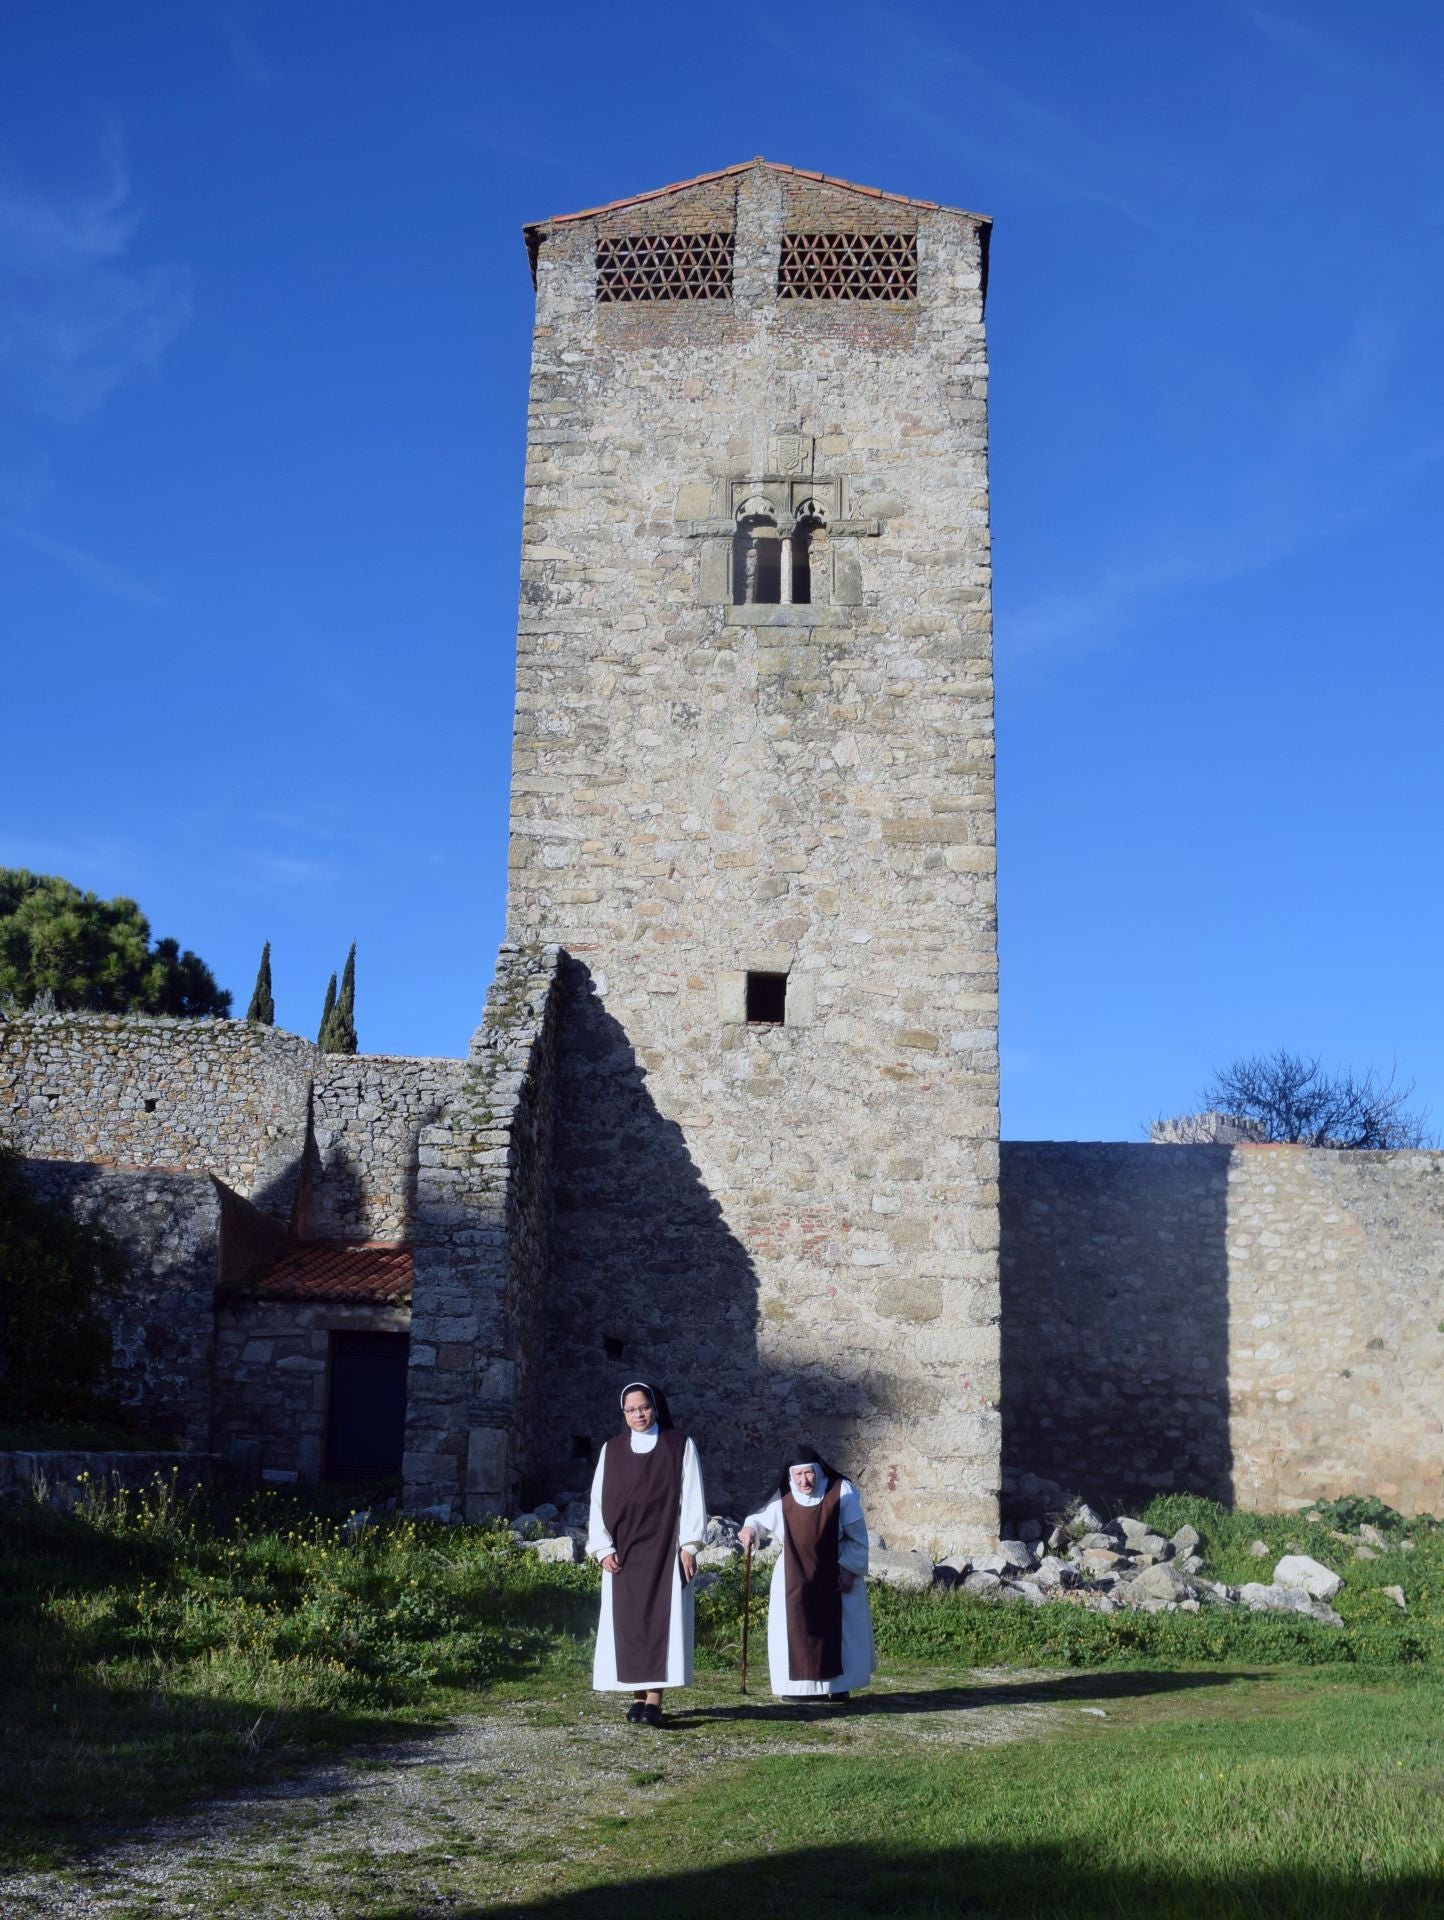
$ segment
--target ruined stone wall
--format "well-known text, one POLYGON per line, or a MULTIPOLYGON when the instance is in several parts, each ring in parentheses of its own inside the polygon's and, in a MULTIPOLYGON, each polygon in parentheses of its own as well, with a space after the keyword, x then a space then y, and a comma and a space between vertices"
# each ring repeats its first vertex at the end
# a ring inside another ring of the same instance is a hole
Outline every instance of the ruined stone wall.
POLYGON ((270 1212, 289 1215, 302 1178, 309 1102, 313 1104, 314 1150, 306 1175, 306 1207, 298 1226, 307 1239, 403 1240, 409 1233, 419 1135, 462 1081, 463 1060, 327 1055, 299 1036, 245 1022, 58 1014, 17 1016, 0 1024, 0 1126, 22 1153, 35 1158, 127 1167, 163 1167, 211 1172, 270 1212))
POLYGON ((470 1520, 515 1510, 519 1489, 531 1472, 536 1435, 548 1427, 537 1404, 550 1235, 553 1092, 557 1047, 557 949, 503 947, 460 1089, 440 1120, 421 1132, 413 1251, 413 1311, 404 1474, 408 1506, 441 1508, 470 1520))
POLYGON ((207 1176, 159 1170, 133 1171, 64 1162, 28 1160, 23 1171, 39 1198, 115 1235, 130 1265, 129 1284, 110 1309, 113 1345, 113 1388, 122 1406, 142 1431, 174 1436, 192 1449, 211 1446, 212 1299, 217 1277, 220 1206, 215 1186, 207 1176))
POLYGON ((234 1299, 217 1301, 215 1315, 214 1446, 224 1453, 248 1442, 260 1446, 260 1469, 297 1473, 304 1482, 319 1480, 326 1471, 326 1441, 329 1406, 330 1335, 337 1331, 406 1332, 411 1316, 407 1307, 317 1302, 234 1299))
POLYGON ((314 1069, 314 1135, 316 1158, 305 1211, 305 1239, 405 1241, 412 1233, 420 1136, 463 1085, 465 1061, 369 1055, 346 1056, 317 1054, 314 1069))
POLYGON ((1135 1499, 1164 1487, 1189 1488, 1267 1511, 1341 1493, 1375 1493, 1402 1510, 1444 1512, 1444 1153, 1360 1153, 1263 1146, 1175 1146, 1005 1142, 1002 1153, 1003 1402, 1005 1467, 1011 1477, 1030 1470, 1101 1498, 1135 1499))
POLYGON ((293 1196, 305 1136, 307 1093, 318 1050, 297 1036, 243 1022, 78 1014, 22 1015, 0 1021, 0 1126, 21 1153, 39 1159, 211 1172, 272 1211, 286 1212, 293 1196))
POLYGON ((982 280, 986 226, 971 217, 871 198, 758 167, 719 183, 541 231, 525 505, 508 930, 513 941, 557 941, 571 956, 560 1014, 556 1194, 545 1401, 558 1415, 540 1466, 561 1482, 617 1425, 616 1388, 635 1373, 660 1378, 702 1449, 713 1504, 749 1503, 761 1493, 782 1433, 809 1432, 860 1477, 872 1517, 890 1538, 973 1548, 995 1532, 998 1470, 997 1091, 991 630, 982 280), (830 501, 810 606, 731 605, 730 553, 737 490, 757 483, 790 502, 815 489, 830 501), (920 297, 909 303, 779 301, 779 245, 793 228, 917 233, 920 297), (629 231, 703 232, 736 228, 731 300, 598 305, 594 296, 596 239, 629 231), (787 1023, 749 1027, 741 999, 747 969, 787 972, 787 1023))

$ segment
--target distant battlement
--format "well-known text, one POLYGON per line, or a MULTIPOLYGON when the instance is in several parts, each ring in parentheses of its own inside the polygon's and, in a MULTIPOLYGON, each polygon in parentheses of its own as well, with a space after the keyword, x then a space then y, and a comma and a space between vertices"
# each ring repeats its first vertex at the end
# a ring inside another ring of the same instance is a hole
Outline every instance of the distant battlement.
POLYGON ((1233 1145, 1263 1143, 1267 1133, 1261 1123, 1241 1116, 1212 1111, 1157 1120, 1151 1123, 1150 1140, 1152 1144, 1198 1145, 1202 1144, 1233 1145))

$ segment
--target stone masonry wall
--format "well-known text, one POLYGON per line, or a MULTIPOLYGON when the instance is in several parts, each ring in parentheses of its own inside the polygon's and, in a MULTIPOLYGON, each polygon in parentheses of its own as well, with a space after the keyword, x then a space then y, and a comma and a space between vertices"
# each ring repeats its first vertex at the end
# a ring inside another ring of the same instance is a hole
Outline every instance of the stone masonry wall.
POLYGON ((111 1311, 114 1388, 122 1405, 143 1430, 176 1437, 195 1450, 210 1447, 213 1294, 217 1279, 220 1203, 210 1177, 164 1170, 132 1171, 71 1163, 29 1160, 24 1167, 27 1180, 40 1198, 89 1224, 103 1226, 116 1237, 130 1264, 130 1283, 111 1311))
POLYGON ((211 1172, 270 1210, 285 1213, 292 1202, 305 1135, 308 1088, 319 1054, 300 1037, 247 1023, 83 1014, 23 1015, 0 1020, 0 1125, 21 1153, 39 1159, 211 1172))
POLYGON ((60 1014, 16 1017, 0 1023, 0 1125, 23 1154, 39 1159, 212 1172, 271 1213, 290 1213, 302 1175, 310 1107, 314 1144, 307 1176, 302 1238, 348 1240, 403 1240, 409 1234, 419 1136, 462 1082, 462 1060, 328 1055, 298 1036, 245 1022, 60 1014))
POLYGON ((471 1520, 514 1510, 520 1485, 528 1478, 541 1419, 536 1397, 550 1226, 558 954, 555 949, 503 947, 460 1090, 443 1118, 422 1132, 413 1251, 413 1310, 404 1473, 407 1505, 440 1508, 471 1520))
POLYGON ((1033 1471, 1100 1498, 1136 1499, 1168 1486, 1208 1492, 1269 1511, 1344 1493, 1375 1493, 1404 1511, 1444 1512, 1444 1153, 1356 1153, 1269 1146, 1176 1146, 1005 1142, 1002 1151, 1003 1407, 1005 1473, 1033 1471))
POLYGON ((701 1445, 713 1504, 749 1503, 762 1493, 781 1433, 809 1433, 860 1477, 871 1516, 889 1538, 975 1548, 996 1532, 998 1475, 997 1094, 992 682, 983 272, 984 221, 850 192, 758 165, 721 183, 540 230, 522 569, 508 932, 514 942, 558 942, 567 952, 557 1099, 556 1220, 546 1340, 546 1403, 569 1413, 552 1431, 544 1471, 573 1484, 577 1457, 617 1429, 616 1390, 629 1375, 656 1375, 701 1445), (776 269, 784 230, 917 231, 920 298, 906 305, 778 300, 776 269), (736 225, 732 300, 598 306, 593 249, 599 232, 709 230, 736 225), (730 605, 731 514, 754 481, 789 499, 825 492, 832 520, 815 550, 813 605, 730 605), (748 1026, 742 986, 747 969, 788 973, 786 1024, 748 1026))
POLYGON ((408 1240, 412 1232, 420 1138, 462 1086, 467 1064, 461 1060, 366 1055, 341 1056, 317 1054, 314 1072, 314 1138, 317 1161, 308 1197, 303 1238, 318 1240, 408 1240))
POLYGON ((250 1441, 260 1446, 260 1469, 298 1473, 303 1482, 318 1481, 326 1471, 330 1336, 335 1331, 407 1332, 411 1319, 406 1307, 240 1299, 217 1302, 214 1429, 214 1445, 223 1452, 250 1441))

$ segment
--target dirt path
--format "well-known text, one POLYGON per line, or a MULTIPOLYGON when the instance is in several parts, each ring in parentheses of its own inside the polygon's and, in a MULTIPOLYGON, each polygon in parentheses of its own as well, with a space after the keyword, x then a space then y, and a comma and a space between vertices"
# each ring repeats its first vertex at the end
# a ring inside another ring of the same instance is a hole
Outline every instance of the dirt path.
POLYGON ((735 1688, 706 1682, 683 1696, 670 1730, 658 1734, 624 1724, 618 1703, 576 1689, 543 1691, 462 1720, 435 1737, 390 1749, 373 1749, 266 1789, 218 1800, 120 1842, 100 1841, 84 1863, 64 1871, 0 1879, 0 1912, 9 1920, 101 1915, 120 1920, 170 1920, 170 1916, 263 1915, 272 1920, 318 1920, 324 1916, 442 1916, 483 1906, 507 1907, 555 1886, 569 1859, 586 1848, 587 1826, 596 1818, 640 1815, 667 1795, 756 1755, 886 1749, 900 1744, 977 1745, 1039 1736, 1077 1715, 1077 1705, 1035 1697, 1050 1677, 1009 1672, 908 1677, 906 1686, 880 1679, 849 1711, 739 1701, 735 1688))

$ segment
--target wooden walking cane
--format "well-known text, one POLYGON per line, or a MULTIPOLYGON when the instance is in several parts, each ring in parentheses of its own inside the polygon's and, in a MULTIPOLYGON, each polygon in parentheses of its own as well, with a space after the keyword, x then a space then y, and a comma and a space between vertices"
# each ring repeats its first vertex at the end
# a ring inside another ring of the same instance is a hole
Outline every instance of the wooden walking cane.
POLYGON ((746 1549, 744 1572, 744 1606, 740 1692, 747 1694, 748 1650, 750 1623, 750 1591, 752 1556, 753 1547, 750 1541, 746 1549))

